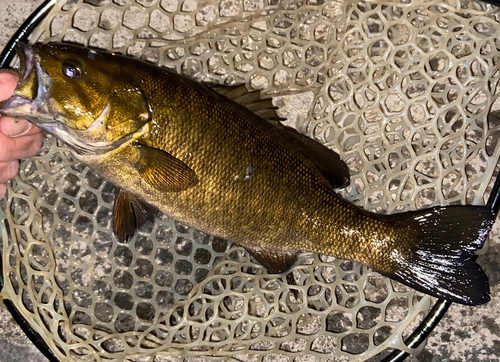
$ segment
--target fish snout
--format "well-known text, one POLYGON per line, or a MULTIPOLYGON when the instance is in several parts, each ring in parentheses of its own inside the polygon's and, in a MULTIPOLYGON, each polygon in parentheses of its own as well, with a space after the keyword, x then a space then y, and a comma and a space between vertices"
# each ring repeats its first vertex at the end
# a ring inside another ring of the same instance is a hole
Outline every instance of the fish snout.
POLYGON ((19 81, 12 96, 5 101, 0 103, 0 113, 10 116, 15 117, 25 118, 29 120, 40 122, 43 117, 35 117, 38 111, 47 101, 49 97, 50 79, 48 75, 44 73, 37 59, 37 55, 33 47, 27 45, 19 41, 15 48, 20 61, 19 74, 19 81))

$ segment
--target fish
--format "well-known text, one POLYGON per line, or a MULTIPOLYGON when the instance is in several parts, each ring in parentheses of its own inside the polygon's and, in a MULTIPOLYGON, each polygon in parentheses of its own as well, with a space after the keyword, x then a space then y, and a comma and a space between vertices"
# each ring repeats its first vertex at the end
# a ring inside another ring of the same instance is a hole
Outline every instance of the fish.
POLYGON ((349 184, 349 169, 339 155, 318 142, 280 123, 271 102, 241 86, 205 85, 166 69, 118 54, 67 44, 19 44, 16 49, 20 59, 19 82, 12 97, 0 104, 0 114, 26 119, 66 143, 75 157, 118 188, 113 214, 113 231, 120 242, 127 242, 142 224, 154 219, 157 209, 176 220, 206 233, 229 240, 243 247, 272 274, 284 273, 295 263, 300 252, 313 252, 361 263, 389 278, 432 296, 467 305, 480 305, 489 301, 489 279, 476 261, 475 251, 482 247, 496 217, 495 212, 485 206, 438 206, 423 210, 386 215, 370 212, 356 206, 339 196, 338 190, 349 184))

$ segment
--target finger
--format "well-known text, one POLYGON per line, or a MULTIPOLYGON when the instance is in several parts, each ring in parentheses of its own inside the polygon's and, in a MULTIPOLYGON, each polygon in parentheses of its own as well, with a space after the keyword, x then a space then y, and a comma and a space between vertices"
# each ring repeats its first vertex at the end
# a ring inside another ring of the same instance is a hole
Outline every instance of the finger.
POLYGON ((9 161, 30 157, 36 154, 39 150, 42 144, 43 137, 41 133, 37 133, 37 134, 15 138, 10 138, 0 133, 0 162, 4 162, 9 161))
POLYGON ((35 134, 41 132, 41 130, 28 121, 22 119, 16 120, 10 117, 0 117, 0 132, 7 136, 13 138, 22 136, 35 134))
POLYGON ((15 88, 18 82, 19 76, 17 72, 10 70, 5 69, 0 71, 0 101, 6 100, 12 96, 15 88))
POLYGON ((7 185, 5 184, 0 184, 0 199, 4 197, 6 193, 6 191, 7 185))
POLYGON ((0 162, 0 183, 5 183, 16 176, 19 170, 19 161, 15 160, 14 161, 4 162, 0 162))

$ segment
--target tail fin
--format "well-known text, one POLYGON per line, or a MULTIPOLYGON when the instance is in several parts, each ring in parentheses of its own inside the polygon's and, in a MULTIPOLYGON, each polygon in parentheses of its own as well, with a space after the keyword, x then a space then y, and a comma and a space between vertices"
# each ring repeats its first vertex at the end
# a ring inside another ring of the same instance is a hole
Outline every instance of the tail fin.
POLYGON ((406 228, 410 228, 413 239, 409 252, 404 252, 401 258, 396 258, 399 264, 396 272, 386 275, 395 280, 425 293, 460 304, 473 305, 483 304, 489 301, 489 285, 487 277, 482 269, 475 261, 474 252, 482 246, 495 220, 495 216, 492 210, 487 207, 475 206, 448 206, 389 216, 394 223, 406 228))

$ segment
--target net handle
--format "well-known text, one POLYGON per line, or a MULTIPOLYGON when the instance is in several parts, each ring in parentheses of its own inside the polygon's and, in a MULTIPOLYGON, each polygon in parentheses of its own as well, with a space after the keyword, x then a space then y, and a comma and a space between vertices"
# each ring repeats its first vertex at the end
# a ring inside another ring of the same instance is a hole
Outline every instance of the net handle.
MULTIPOLYGON (((416 348, 427 339, 430 334, 442 319, 452 303, 445 300, 439 299, 434 305, 422 322, 410 336, 405 340, 405 344, 410 348, 416 348)), ((400 362, 406 359, 411 354, 405 351, 401 351, 396 349, 380 362, 400 362)))
MULTIPOLYGON (((445 300, 439 299, 428 314, 417 328, 404 343, 411 348, 416 348, 427 338, 444 316, 447 310, 448 310, 452 303, 445 300)), ((496 179, 487 202, 486 205, 491 208, 494 214, 497 216, 500 208, 500 173, 496 179)), ((398 362, 402 361, 408 357, 410 353, 398 350, 395 350, 381 362, 398 362)))

